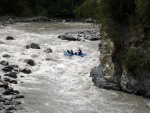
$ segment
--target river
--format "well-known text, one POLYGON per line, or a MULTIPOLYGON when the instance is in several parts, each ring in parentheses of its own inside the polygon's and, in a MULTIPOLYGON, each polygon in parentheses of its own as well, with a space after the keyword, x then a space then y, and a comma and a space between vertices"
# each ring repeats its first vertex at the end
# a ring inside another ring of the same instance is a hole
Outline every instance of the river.
MULTIPOLYGON (((98 45, 99 41, 69 41, 58 39, 58 35, 63 34, 67 32, 74 32, 97 28, 93 28, 93 25, 86 23, 44 23, 17 23, 12 25, 4 26, 0 26, 0 41, 5 43, 4 44, 0 44, 1 60, 5 60, 5 58, 1 57, 4 54, 9 54, 11 57, 7 60, 12 64, 18 64, 22 68, 29 67, 32 71, 32 73, 28 75, 24 74, 20 73, 19 76, 23 74, 25 78, 20 77, 16 80, 24 82, 16 85, 11 86, 18 90, 26 97, 20 101, 22 102, 21 107, 24 109, 16 111, 19 113, 149 113, 150 110, 146 108, 146 103, 150 100, 139 96, 132 95, 118 91, 107 90, 98 88, 94 86, 89 76, 91 68, 92 68, 100 64, 99 59, 100 54, 98 50, 98 45), (77 51, 79 48, 88 55, 84 57, 73 56, 75 57, 68 57, 64 56, 63 51, 70 49, 77 51), (30 67, 23 62, 26 58, 31 58, 36 62, 36 66, 30 67), (36 43, 40 45, 41 49, 26 49, 25 46, 31 43, 36 43), (16 40, 5 40, 5 36, 13 36, 16 40), (53 53, 45 53, 44 50, 50 47, 53 51, 53 53)), ((4 73, 0 72, 1 76, 4 73)))

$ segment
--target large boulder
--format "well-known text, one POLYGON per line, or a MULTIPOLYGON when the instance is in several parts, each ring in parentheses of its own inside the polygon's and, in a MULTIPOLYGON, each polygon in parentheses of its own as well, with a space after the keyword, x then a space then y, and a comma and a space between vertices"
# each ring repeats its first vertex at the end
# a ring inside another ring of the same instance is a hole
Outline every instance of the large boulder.
POLYGON ((120 90, 120 87, 116 84, 111 82, 104 76, 103 69, 101 65, 95 67, 91 70, 90 75, 91 78, 92 76, 92 82, 94 82, 94 85, 101 88, 108 89, 116 90, 120 90))
POLYGON ((67 35, 60 35, 57 37, 63 40, 74 41, 80 41, 81 39, 77 37, 71 36, 73 35, 69 35, 65 34, 67 35))
POLYGON ((38 44, 32 43, 30 45, 26 45, 27 50, 28 49, 30 48, 35 49, 40 49, 40 46, 38 44))
POLYGON ((23 61, 31 66, 35 66, 35 62, 31 59, 26 59, 23 61))
POLYGON ((7 36, 6 39, 7 40, 13 40, 15 39, 11 36, 7 36))
POLYGON ((92 41, 95 41, 100 40, 100 34, 98 30, 84 30, 86 31, 82 31, 78 32, 78 36, 83 36, 84 38, 84 39, 92 41))

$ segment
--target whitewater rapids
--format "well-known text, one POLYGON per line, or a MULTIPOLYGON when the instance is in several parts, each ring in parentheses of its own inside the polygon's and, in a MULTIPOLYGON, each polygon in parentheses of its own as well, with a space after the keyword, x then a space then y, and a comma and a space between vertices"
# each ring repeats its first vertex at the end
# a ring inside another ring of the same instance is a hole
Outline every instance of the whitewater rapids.
MULTIPOLYGON (((1 56, 4 54, 9 54, 11 57, 7 59, 10 64, 16 64, 23 68, 27 67, 32 70, 32 73, 28 75, 24 74, 20 73, 19 76, 23 74, 26 78, 18 78, 18 81, 23 82, 12 86, 19 91, 26 97, 22 100, 22 110, 18 110, 17 113, 147 113, 150 111, 145 108, 145 103, 149 101, 145 98, 116 91, 101 89, 94 86, 89 76, 91 68, 92 68, 100 64, 99 60, 100 54, 98 50, 98 45, 99 41, 90 41, 86 40, 80 41, 69 41, 58 39, 58 35, 63 34, 67 32, 77 32, 87 30, 97 29, 97 27, 93 28, 93 25, 86 23, 18 23, 13 25, 3 26, 0 27, 0 42, 4 42, 4 44, 0 44, 0 60, 7 60, 1 56), (64 56, 64 50, 71 49, 76 51, 80 48, 85 53, 88 55, 84 57, 75 56, 71 57, 64 56), (26 45, 31 43, 36 43, 40 45, 41 49, 26 49, 26 45), (29 58, 35 61, 36 65, 32 67, 27 65, 22 61, 29 58), (16 40, 5 40, 6 36, 13 36, 16 40), (51 48, 53 52, 51 53, 45 53, 44 50, 48 48, 51 48)), ((1 76, 4 73, 0 72, 1 76)))

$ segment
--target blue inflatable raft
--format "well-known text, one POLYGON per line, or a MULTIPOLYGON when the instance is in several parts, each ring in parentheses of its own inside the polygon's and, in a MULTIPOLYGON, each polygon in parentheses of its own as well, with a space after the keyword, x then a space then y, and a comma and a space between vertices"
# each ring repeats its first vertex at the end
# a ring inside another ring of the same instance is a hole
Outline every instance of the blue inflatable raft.
POLYGON ((65 51, 64 50, 64 55, 67 56, 78 56, 83 57, 87 55, 84 53, 82 53, 82 55, 77 54, 75 55, 76 54, 71 54, 65 51))

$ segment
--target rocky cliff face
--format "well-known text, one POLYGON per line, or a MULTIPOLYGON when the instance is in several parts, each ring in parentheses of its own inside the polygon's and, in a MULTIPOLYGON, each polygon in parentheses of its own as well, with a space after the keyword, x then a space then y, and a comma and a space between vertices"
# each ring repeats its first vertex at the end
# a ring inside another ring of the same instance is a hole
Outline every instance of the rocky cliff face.
POLYGON ((109 77, 110 75, 111 77, 114 72, 114 64, 113 64, 111 59, 111 55, 114 49, 114 45, 112 41, 109 39, 102 39, 99 45, 100 57, 100 61, 103 68, 103 72, 105 73, 105 76, 109 77))
POLYGON ((121 60, 117 60, 113 61, 113 55, 115 51, 114 43, 109 39, 102 39, 101 43, 99 44, 100 56, 100 60, 101 64, 93 69, 91 70, 91 74, 92 80, 97 87, 105 88, 107 89, 120 90, 133 94, 141 95, 146 97, 150 97, 150 36, 150 32, 146 32, 143 30, 139 29, 139 30, 130 34, 124 41, 124 48, 122 52, 115 54, 117 57, 115 58, 121 58, 121 60), (95 74, 98 73, 100 74, 95 74))

